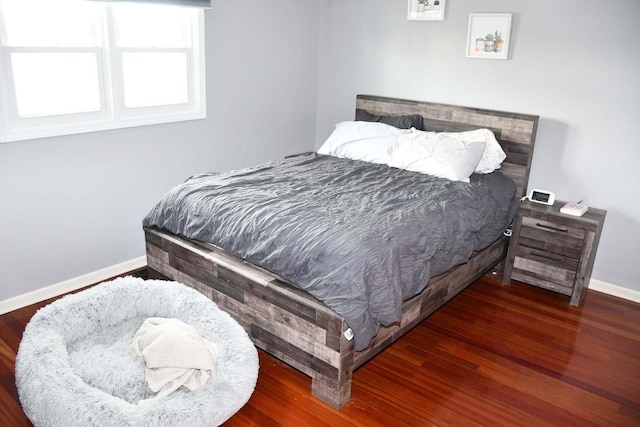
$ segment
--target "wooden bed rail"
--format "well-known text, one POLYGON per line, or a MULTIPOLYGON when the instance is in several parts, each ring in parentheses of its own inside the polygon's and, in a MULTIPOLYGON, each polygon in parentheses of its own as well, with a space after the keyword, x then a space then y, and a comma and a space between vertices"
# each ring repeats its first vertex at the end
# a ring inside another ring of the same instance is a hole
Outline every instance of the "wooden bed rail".
POLYGON ((344 337, 349 325, 342 318, 314 297, 274 275, 208 244, 194 241, 154 228, 145 228, 148 265, 151 277, 172 279, 194 288, 213 300, 222 310, 226 311, 244 327, 256 346, 312 377, 312 394, 338 410, 350 400, 353 371, 380 352, 499 262, 505 255, 506 239, 501 238, 485 250, 475 253, 469 262, 433 278, 425 291, 404 303, 402 321, 381 329, 368 348, 362 351, 354 352, 352 343, 344 337))

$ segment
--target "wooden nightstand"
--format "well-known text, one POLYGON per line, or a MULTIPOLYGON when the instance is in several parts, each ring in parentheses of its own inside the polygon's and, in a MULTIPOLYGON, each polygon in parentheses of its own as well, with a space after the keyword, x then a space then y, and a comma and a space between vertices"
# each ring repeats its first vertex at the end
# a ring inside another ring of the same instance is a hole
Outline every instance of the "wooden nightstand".
POLYGON ((570 304, 577 307, 586 293, 604 220, 607 211, 590 207, 583 216, 578 217, 560 213, 560 209, 566 202, 557 201, 554 205, 550 206, 524 201, 516 218, 508 251, 503 279, 503 284, 509 284, 512 279, 570 296, 570 304))

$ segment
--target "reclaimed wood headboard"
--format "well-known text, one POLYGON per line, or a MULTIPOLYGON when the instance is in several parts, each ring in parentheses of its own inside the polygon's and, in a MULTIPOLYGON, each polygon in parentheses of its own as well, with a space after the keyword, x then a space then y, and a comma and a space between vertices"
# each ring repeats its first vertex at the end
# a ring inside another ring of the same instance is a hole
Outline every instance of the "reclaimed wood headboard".
POLYGON ((455 132, 483 128, 487 128, 492 130, 507 156, 501 167, 500 171, 514 180, 518 188, 518 195, 523 197, 526 193, 539 116, 532 115, 434 103, 365 95, 357 95, 356 104, 356 109, 361 109, 377 115, 401 115, 420 114, 424 119, 425 130, 455 132))

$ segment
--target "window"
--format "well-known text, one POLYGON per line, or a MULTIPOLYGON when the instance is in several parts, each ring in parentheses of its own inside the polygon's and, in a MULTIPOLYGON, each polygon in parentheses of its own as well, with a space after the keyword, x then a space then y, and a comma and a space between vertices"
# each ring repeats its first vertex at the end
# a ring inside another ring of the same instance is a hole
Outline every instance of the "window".
POLYGON ((12 141, 109 129, 205 118, 204 46, 203 9, 152 4, 110 3, 76 0, 0 0, 0 142, 12 141))

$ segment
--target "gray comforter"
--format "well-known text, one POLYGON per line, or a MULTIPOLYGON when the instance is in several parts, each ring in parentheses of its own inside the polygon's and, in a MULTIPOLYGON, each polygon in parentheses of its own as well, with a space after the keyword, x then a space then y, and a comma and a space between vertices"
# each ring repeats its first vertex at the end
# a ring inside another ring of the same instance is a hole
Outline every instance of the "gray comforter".
POLYGON ((402 302, 423 290, 430 277, 466 261, 474 250, 482 249, 497 239, 511 222, 517 209, 515 182, 497 172, 485 175, 472 175, 470 183, 460 183, 376 164, 315 155, 311 155, 225 173, 198 174, 171 190, 152 210, 143 221, 144 226, 155 226, 189 238, 209 242, 268 270, 295 284, 321 300, 345 319, 354 332, 356 351, 365 348, 380 326, 400 320, 402 302))

